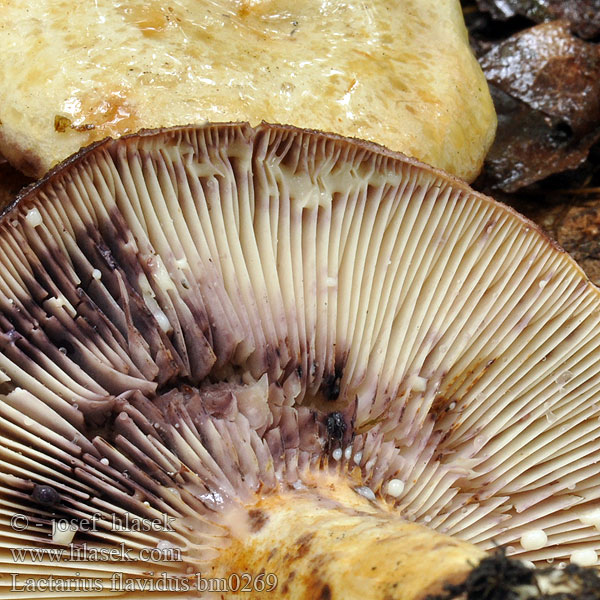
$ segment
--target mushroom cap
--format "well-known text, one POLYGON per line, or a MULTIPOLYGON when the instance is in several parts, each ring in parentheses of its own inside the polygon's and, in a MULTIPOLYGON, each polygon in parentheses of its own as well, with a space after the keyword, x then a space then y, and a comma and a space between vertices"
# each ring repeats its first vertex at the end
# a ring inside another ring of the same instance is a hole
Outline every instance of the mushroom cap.
MULTIPOLYGON (((155 131, 99 143, 70 159, 24 193, 0 220, 0 461, 0 539, 5 549, 22 543, 47 547, 53 521, 78 522, 75 540, 92 540, 96 549, 122 544, 134 553, 147 546, 182 549, 180 562, 155 561, 170 572, 185 573, 190 564, 209 563, 226 546, 234 513, 259 495, 302 486, 308 475, 323 471, 349 478, 358 493, 405 517, 488 549, 502 543, 511 554, 531 560, 566 559, 575 551, 599 548, 600 481, 596 465, 600 443, 599 294, 574 261, 525 218, 444 173, 373 144, 322 133, 274 125, 220 124, 155 131), (114 530, 114 519, 164 523, 157 531, 114 530), (540 529, 548 539, 542 549, 519 541, 540 529), (30 526, 17 533, 12 517, 25 516, 30 526)), ((15 562, 2 550, 0 560, 22 574, 37 573, 35 564, 15 562)), ((122 566, 131 575, 149 570, 147 562, 132 560, 122 566)), ((90 569, 106 580, 111 570, 101 561, 90 569)), ((68 539, 55 531, 56 545, 68 539)))
POLYGON ((0 26, 0 79, 13 82, 0 91, 0 151, 18 168, 30 176, 41 177, 47 169, 93 141, 146 128, 212 121, 249 121, 256 126, 263 120, 329 131, 348 136, 369 139, 469 179, 475 178, 494 137, 496 118, 485 78, 470 50, 459 0, 398 0, 294 2, 290 0, 222 0, 218 3, 182 0, 167 5, 161 0, 122 4, 107 0, 75 4, 53 0, 38 0, 34 17, 27 6, 14 1, 2 7, 6 26, 0 26))

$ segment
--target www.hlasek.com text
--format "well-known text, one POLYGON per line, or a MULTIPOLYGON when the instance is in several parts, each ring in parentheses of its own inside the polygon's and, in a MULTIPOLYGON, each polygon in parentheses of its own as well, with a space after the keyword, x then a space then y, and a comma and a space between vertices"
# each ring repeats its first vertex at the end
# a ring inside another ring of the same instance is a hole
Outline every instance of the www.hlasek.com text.
POLYGON ((114 547, 89 546, 85 543, 81 544, 70 543, 67 547, 59 548, 55 547, 51 548, 27 547, 9 549, 14 563, 33 563, 88 562, 120 562, 133 561, 156 562, 179 562, 183 561, 181 548, 165 543, 159 543, 158 547, 146 547, 134 550, 122 543, 114 547))

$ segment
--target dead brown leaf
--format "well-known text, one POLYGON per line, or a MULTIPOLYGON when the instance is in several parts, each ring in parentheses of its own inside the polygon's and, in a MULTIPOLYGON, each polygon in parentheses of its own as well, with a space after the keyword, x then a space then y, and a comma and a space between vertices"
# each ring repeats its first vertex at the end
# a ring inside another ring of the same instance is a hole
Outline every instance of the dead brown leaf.
POLYGON ((530 28, 516 34, 496 45, 479 60, 490 84, 499 119, 497 138, 486 160, 486 177, 496 187, 510 193, 555 173, 575 168, 584 161, 590 148, 600 137, 600 46, 580 40, 572 35, 565 21, 555 21, 530 28))
POLYGON ((598 0, 476 0, 480 10, 489 12, 494 18, 504 20, 520 15, 528 18, 537 23, 561 19, 569 21, 572 30, 578 35, 584 38, 591 39, 600 35, 600 5, 598 0))

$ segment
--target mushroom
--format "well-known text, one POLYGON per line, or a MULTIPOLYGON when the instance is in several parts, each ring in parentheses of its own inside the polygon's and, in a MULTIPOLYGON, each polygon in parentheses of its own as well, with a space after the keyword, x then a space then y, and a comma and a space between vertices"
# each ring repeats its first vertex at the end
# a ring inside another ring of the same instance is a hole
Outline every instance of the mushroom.
POLYGON ((212 121, 248 121, 257 126, 262 120, 324 130, 374 141, 471 180, 477 176, 495 134, 496 118, 486 80, 470 48, 459 0, 332 0, 301 2, 293 0, 196 0, 119 2, 103 0, 73 4, 54 0, 37 0, 34 11, 24 2, 3 3, 0 27, 0 80, 12 83, 0 87, 0 149, 16 168, 33 177, 41 177, 47 169, 93 141, 142 129, 212 121))
POLYGON ((129 593, 130 597, 197 597, 208 591, 231 592, 230 597, 421 599, 489 571, 487 552, 501 544, 511 557, 531 561, 594 562, 600 539, 600 481, 596 464, 600 445, 599 293, 575 263, 528 220, 449 175, 370 143, 285 126, 221 124, 150 131, 99 143, 72 157, 22 194, 0 221, 0 369, 2 397, 0 403, 0 537, 3 586, 29 599, 44 591, 64 598, 129 593))

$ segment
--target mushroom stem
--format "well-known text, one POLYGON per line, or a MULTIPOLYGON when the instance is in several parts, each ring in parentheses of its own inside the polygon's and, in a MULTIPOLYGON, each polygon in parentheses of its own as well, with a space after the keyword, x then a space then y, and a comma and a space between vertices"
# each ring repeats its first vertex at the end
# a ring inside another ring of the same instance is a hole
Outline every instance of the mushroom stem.
POLYGON ((276 576, 277 586, 271 593, 255 594, 255 598, 273 598, 273 592, 291 599, 382 599, 422 600, 428 595, 442 592, 445 584, 461 583, 471 570, 486 554, 471 544, 438 533, 426 527, 400 518, 387 508, 363 497, 344 481, 330 479, 320 485, 309 485, 306 489, 264 497, 248 510, 247 528, 227 551, 227 558, 215 570, 214 576, 227 578, 231 573, 269 576, 272 582, 276 576))

